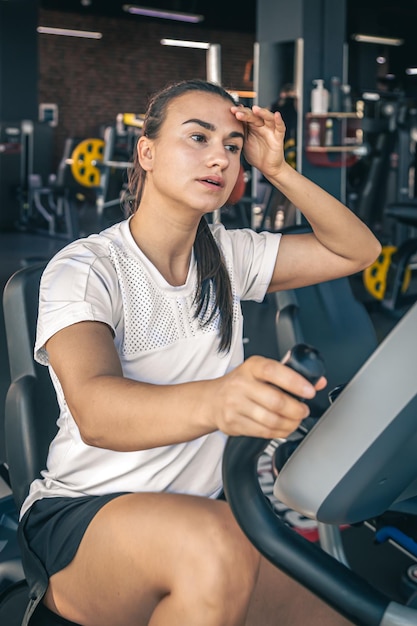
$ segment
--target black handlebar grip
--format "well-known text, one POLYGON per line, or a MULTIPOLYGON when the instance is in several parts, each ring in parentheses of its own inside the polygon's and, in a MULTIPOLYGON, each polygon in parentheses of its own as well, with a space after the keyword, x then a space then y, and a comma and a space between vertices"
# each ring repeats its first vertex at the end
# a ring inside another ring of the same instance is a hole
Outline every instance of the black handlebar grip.
POLYGON ((313 385, 323 376, 325 376, 325 370, 324 359, 318 350, 307 344, 300 343, 295 345, 283 358, 282 363, 294 370, 308 380, 313 385))

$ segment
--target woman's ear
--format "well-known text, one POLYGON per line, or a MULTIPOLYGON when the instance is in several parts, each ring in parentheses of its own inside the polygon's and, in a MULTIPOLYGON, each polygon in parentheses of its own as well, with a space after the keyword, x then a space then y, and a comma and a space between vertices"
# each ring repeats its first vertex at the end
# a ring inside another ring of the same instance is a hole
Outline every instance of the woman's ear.
POLYGON ((138 140, 137 145, 137 149, 139 162, 144 171, 148 171, 152 169, 153 163, 153 152, 152 148, 153 146, 152 142, 149 138, 145 136, 141 136, 138 140))

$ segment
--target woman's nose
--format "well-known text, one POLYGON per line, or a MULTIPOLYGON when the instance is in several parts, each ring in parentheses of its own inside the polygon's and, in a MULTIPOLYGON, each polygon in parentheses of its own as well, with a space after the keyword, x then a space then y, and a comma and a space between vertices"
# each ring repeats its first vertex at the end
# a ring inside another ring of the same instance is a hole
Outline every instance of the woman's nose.
POLYGON ((210 152, 209 159, 209 165, 218 165, 223 168, 229 164, 229 155, 227 149, 222 145, 213 145, 210 152))

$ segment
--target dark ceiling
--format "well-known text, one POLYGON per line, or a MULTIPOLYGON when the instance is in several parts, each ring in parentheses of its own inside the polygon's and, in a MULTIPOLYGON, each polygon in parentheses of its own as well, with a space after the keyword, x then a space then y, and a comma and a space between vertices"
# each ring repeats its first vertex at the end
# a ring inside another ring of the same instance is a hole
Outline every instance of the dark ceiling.
MULTIPOLYGON (((199 25, 208 28, 216 28, 256 33, 256 0, 144 0, 135 2, 146 7, 201 14, 205 16, 205 20, 199 25)), ((378 34, 394 35, 417 29, 417 0, 347 0, 349 20, 348 29, 364 26, 378 34)), ((41 7, 55 10, 123 17, 127 17, 122 8, 123 4, 128 4, 130 0, 39 0, 41 7)), ((127 19, 137 19, 133 15, 127 19)), ((130 4, 136 4, 131 0, 130 4)))
MULTIPOLYGON (((359 32, 376 35, 401 37, 405 39, 402 54, 410 64, 417 64, 417 0, 347 0, 347 26, 346 37, 348 41, 352 33, 359 32)), ((205 20, 198 25, 203 28, 226 30, 256 34, 256 0, 137 0, 136 4, 151 8, 200 14, 204 15, 205 20)), ((39 0, 40 6, 45 9, 76 12, 82 14, 104 15, 132 20, 139 19, 150 19, 127 14, 122 8, 129 0, 39 0)), ((130 0, 133 5, 136 0, 130 0)))
POLYGON ((126 0, 39 0, 41 8, 88 14, 104 15, 129 19, 148 19, 128 14, 121 8, 127 4, 134 4, 149 8, 160 9, 203 15, 205 19, 198 26, 209 29, 235 30, 241 32, 256 33, 256 0, 229 1, 227 4, 222 0, 176 0, 126 0))

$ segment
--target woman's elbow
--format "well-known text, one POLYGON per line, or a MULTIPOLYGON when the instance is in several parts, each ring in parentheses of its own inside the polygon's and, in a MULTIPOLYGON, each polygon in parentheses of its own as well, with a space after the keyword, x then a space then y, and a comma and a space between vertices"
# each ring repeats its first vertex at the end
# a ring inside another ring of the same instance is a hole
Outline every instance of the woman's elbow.
POLYGON ((106 448, 105 442, 104 442, 102 437, 94 432, 83 427, 79 427, 79 431, 82 442, 86 445, 90 447, 101 448, 106 448))
POLYGON ((89 446, 98 447, 104 447, 102 434, 97 426, 97 422, 93 414, 92 407, 83 407, 82 404, 73 403, 70 405, 68 404, 72 417, 78 429, 80 437, 83 443, 89 446))
POLYGON ((363 249, 363 257, 361 261, 361 265, 358 271, 362 271, 364 270, 375 262, 381 254, 382 246, 378 239, 375 237, 371 243, 363 249))

